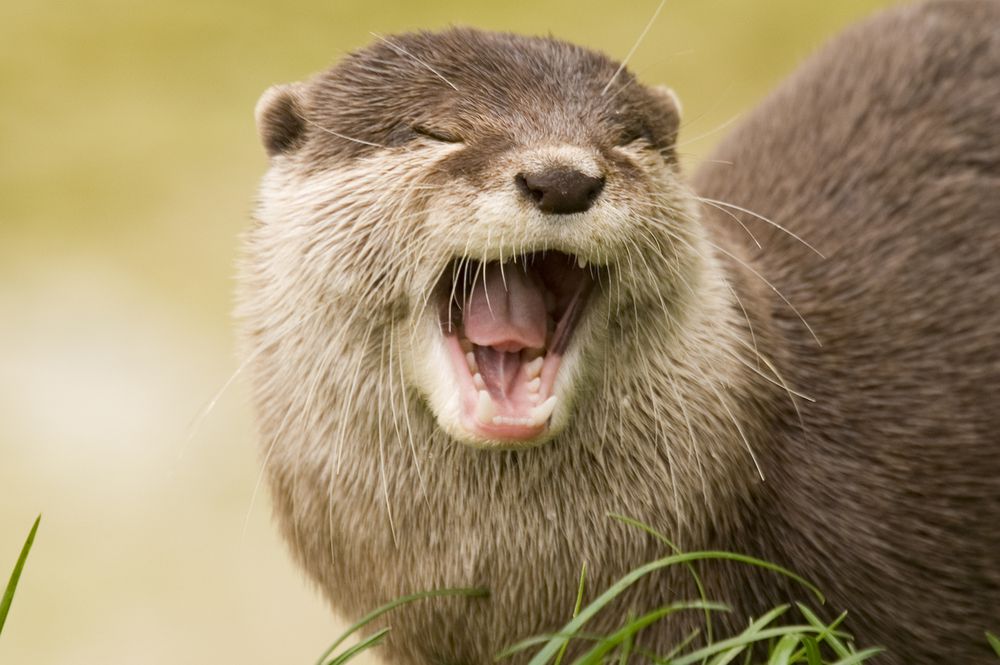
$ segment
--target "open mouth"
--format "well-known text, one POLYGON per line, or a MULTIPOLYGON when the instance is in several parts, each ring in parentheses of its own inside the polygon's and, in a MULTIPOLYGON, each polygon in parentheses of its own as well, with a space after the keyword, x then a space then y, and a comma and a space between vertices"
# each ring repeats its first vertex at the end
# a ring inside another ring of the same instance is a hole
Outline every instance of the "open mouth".
POLYGON ((440 324, 459 393, 461 416, 465 428, 479 437, 502 441, 523 441, 536 438, 545 431, 559 398, 555 391, 556 379, 565 353, 595 284, 595 278, 584 260, 558 251, 532 253, 506 262, 455 259, 440 280, 440 324))

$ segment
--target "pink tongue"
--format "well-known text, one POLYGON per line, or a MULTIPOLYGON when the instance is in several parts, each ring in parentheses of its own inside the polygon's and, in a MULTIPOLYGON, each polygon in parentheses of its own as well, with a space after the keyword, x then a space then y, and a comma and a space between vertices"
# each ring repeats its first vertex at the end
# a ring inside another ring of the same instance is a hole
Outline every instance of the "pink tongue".
POLYGON ((485 265, 476 278, 464 312, 464 327, 466 336, 474 345, 494 347, 497 351, 516 352, 524 348, 544 348, 546 331, 546 312, 543 293, 543 285, 537 276, 512 263, 505 264, 502 271, 499 262, 492 262, 485 265))

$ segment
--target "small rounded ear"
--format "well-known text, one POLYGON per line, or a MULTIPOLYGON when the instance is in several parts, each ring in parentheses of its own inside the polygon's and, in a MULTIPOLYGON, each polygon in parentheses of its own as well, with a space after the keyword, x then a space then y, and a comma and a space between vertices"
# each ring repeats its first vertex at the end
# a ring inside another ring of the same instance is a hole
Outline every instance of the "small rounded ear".
POLYGON ((304 115, 301 108, 301 84, 293 83, 273 86, 265 91, 257 102, 254 113, 259 137, 269 157, 289 152, 297 147, 304 133, 305 126, 304 115))
POLYGON ((663 104, 672 109, 672 113, 677 116, 678 122, 682 116, 683 109, 679 98, 674 90, 664 85, 657 85, 650 88, 655 97, 663 104))
POLYGON ((672 152, 675 143, 679 132, 681 116, 681 104, 676 94, 671 88, 662 85, 648 86, 654 110, 653 130, 661 144, 661 148, 672 152))

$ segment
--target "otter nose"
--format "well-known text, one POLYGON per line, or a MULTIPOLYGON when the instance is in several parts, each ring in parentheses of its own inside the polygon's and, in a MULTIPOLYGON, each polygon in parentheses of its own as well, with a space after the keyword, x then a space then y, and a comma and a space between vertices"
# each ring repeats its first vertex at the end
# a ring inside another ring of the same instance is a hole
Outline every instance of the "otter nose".
POLYGON ((604 187, 605 179, 601 177, 592 177, 573 169, 555 169, 539 173, 519 174, 514 178, 517 186, 542 212, 552 214, 567 214, 585 211, 590 208, 604 187))

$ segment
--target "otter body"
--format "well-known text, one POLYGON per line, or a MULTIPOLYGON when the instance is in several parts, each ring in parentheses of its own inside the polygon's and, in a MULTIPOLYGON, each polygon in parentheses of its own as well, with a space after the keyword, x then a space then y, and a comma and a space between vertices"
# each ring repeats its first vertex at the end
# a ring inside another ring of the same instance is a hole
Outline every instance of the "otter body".
MULTIPOLYGON (((311 81, 269 90, 258 106, 258 125, 272 161, 246 247, 240 307, 267 469, 280 523, 296 557, 338 611, 354 617, 405 593, 445 587, 486 587, 490 598, 429 600, 397 611, 383 655, 398 665, 486 663, 518 639, 557 630, 571 614, 581 566, 587 563, 588 589, 599 591, 633 568, 667 553, 655 539, 606 516, 617 512, 662 530, 684 549, 727 549, 770 559, 818 583, 861 644, 888 646, 883 663, 991 663, 982 632, 1000 625, 1000 221, 1000 4, 970 1, 923 4, 892 11, 847 32, 811 60, 726 139, 688 186, 681 180, 674 151, 679 112, 669 91, 647 88, 599 54, 553 40, 459 30, 384 38, 311 81)), ((792 581, 728 563, 703 568, 709 596, 735 605, 716 627, 743 627, 747 616, 809 595, 792 581)), ((697 597, 686 571, 667 571, 641 580, 587 630, 610 631, 625 614, 697 597)), ((644 632, 642 646, 665 653, 700 620, 692 615, 644 632)))

